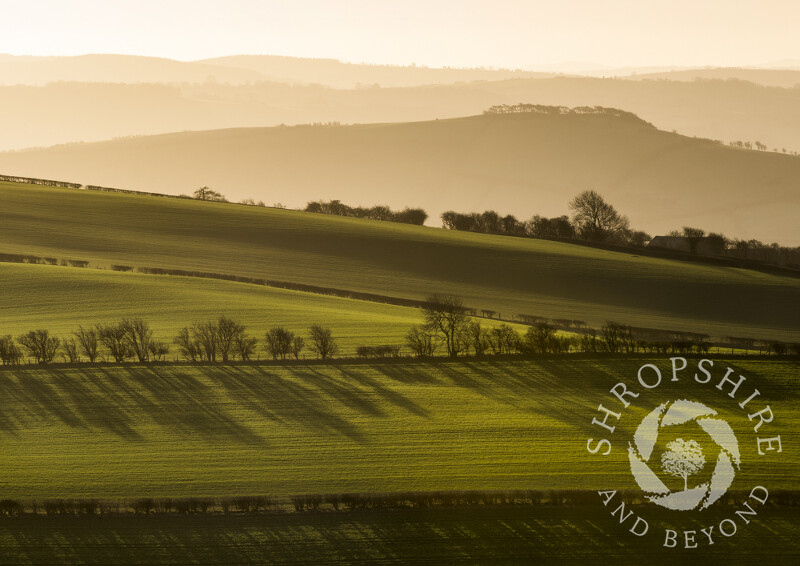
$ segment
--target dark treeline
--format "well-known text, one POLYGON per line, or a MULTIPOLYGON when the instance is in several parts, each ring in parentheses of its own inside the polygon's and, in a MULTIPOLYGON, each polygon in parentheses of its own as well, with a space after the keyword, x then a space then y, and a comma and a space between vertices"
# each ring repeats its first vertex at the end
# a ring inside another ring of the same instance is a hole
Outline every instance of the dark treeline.
MULTIPOLYGON (((249 361, 255 357, 259 347, 259 339, 247 333, 245 325, 226 316, 221 316, 216 319, 192 324, 181 329, 171 344, 155 339, 150 324, 140 318, 125 318, 117 323, 100 323, 86 328, 81 326, 66 338, 55 337, 46 329, 31 330, 16 337, 10 335, 0 336, 0 361, 4 365, 20 365, 27 359, 39 365, 51 364, 59 357, 66 363, 112 361, 116 363, 165 361, 174 345, 181 359, 194 362, 227 362, 235 360, 249 361)), ((313 324, 308 330, 308 340, 283 327, 272 327, 264 336, 262 349, 274 360, 292 358, 298 359, 306 349, 322 360, 330 359, 338 353, 339 346, 330 329, 313 324)))
POLYGON ((446 229, 508 236, 582 241, 620 246, 641 248, 650 244, 649 249, 653 248, 713 258, 726 258, 793 268, 800 267, 800 247, 790 248, 775 243, 766 244, 758 240, 731 239, 721 234, 687 226, 655 239, 645 232, 631 229, 629 220, 594 191, 584 191, 568 203, 572 216, 565 215, 550 218, 536 215, 527 220, 521 220, 512 214, 503 216, 492 210, 481 212, 461 213, 450 210, 441 215, 442 225, 446 229))
MULTIPOLYGON (((462 213, 447 211, 441 215, 443 226, 448 229, 531 238, 549 238, 604 243, 628 247, 643 247, 652 239, 646 232, 630 229, 628 219, 621 215, 595 191, 584 191, 569 203, 574 213, 572 218, 566 215, 551 218, 535 215, 528 220, 520 220, 512 215, 501 216, 491 209, 483 212, 462 213)), ((710 257, 722 257, 755 263, 749 267, 767 264, 796 269, 800 267, 800 247, 788 247, 773 243, 768 244, 755 239, 745 240, 712 233, 706 235, 704 230, 686 226, 680 231, 671 231, 669 236, 685 239, 687 249, 678 251, 710 257), (706 239, 702 246, 697 245, 699 240, 706 239)), ((408 207, 401 211, 392 211, 389 207, 380 205, 369 208, 351 207, 337 200, 309 202, 304 211, 423 225, 429 215, 422 209, 408 207)), ((179 198, 228 203, 224 195, 207 187, 201 187, 191 195, 173 195, 18 176, 0 175, 0 181, 4 181, 48 186, 171 198, 179 198)), ((547 114, 601 114, 639 118, 629 112, 600 107, 584 107, 572 108, 524 104, 491 106, 484 114, 538 113, 547 114)), ((238 204, 265 207, 264 202, 245 199, 238 204)), ((277 202, 272 208, 286 208, 277 202)))
POLYGON ((682 250, 694 255, 718 256, 771 264, 781 266, 800 267, 800 247, 791 248, 774 243, 768 244, 755 239, 746 240, 735 238, 731 239, 722 234, 712 232, 708 233, 700 228, 686 226, 679 230, 672 231, 667 235, 672 240, 664 243, 682 246, 682 250))
POLYGON ((631 230, 628 218, 621 214, 600 195, 593 191, 585 191, 575 197, 568 205, 573 214, 571 218, 565 215, 551 218, 536 215, 528 220, 521 220, 513 215, 502 216, 492 210, 482 212, 462 213, 447 211, 440 215, 443 225, 446 229, 520 237, 541 238, 575 239, 629 246, 644 246, 652 238, 646 232, 631 230))
MULTIPOLYGON (((56 499, 23 501, 11 499, 0 499, 0 516, 9 517, 31 515, 61 516, 134 514, 141 515, 190 514, 248 514, 310 512, 350 512, 358 510, 418 509, 457 507, 514 506, 588 506, 597 504, 598 496, 597 491, 585 489, 554 489, 544 490, 526 489, 522 490, 489 490, 363 493, 307 494, 282 498, 266 496, 160 498, 145 497, 129 500, 85 499, 56 499)), ((781 507, 795 507, 800 505, 800 490, 776 490, 770 493, 767 505, 781 507)), ((730 490, 724 496, 723 502, 730 505, 740 505, 748 500, 750 491, 730 490)), ((626 505, 643 503, 642 495, 634 490, 620 490, 619 494, 626 505)))
POLYGON ((504 104, 492 106, 483 112, 486 115, 521 114, 519 113, 553 115, 599 115, 610 116, 616 118, 626 118, 650 125, 634 113, 618 109, 599 106, 582 106, 573 108, 562 106, 553 106, 523 103, 510 105, 504 104))
MULTIPOLYGON (((409 355, 420 359, 441 355, 453 358, 461 356, 566 354, 578 352, 620 354, 656 353, 661 354, 707 354, 713 345, 741 351, 780 356, 800 354, 800 344, 730 336, 714 345, 707 334, 643 328, 608 321, 600 330, 587 328, 584 321, 559 319, 549 322, 540 317, 520 314, 516 317, 528 326, 524 334, 505 323, 487 328, 471 316, 475 311, 463 306, 461 299, 448 295, 434 295, 422 304, 422 324, 411 328, 407 333, 403 345, 358 346, 354 352, 360 358, 398 358, 405 348, 409 355), (571 334, 558 333, 566 328, 571 334)), ((170 343, 155 339, 150 324, 140 318, 125 318, 117 323, 80 327, 65 339, 54 336, 46 329, 34 329, 16 337, 0 334, 0 361, 4 365, 18 365, 25 362, 48 365, 60 358, 66 363, 129 362, 163 362, 175 350, 176 361, 209 362, 251 361, 264 351, 273 360, 300 359, 302 352, 311 351, 319 360, 329 360, 340 354, 340 348, 330 329, 317 325, 310 326, 305 337, 281 326, 272 327, 264 334, 262 341, 248 333, 245 324, 225 316, 220 317, 183 327, 170 343)))
POLYGON ((428 216, 426 212, 422 209, 414 208, 406 208, 401 211, 393 211, 387 206, 381 205, 377 205, 370 208, 356 207, 352 207, 342 203, 338 200, 330 201, 313 201, 308 203, 304 211, 318 213, 386 221, 418 225, 423 225, 428 216))
MULTIPOLYGON (((520 314, 516 318, 530 325, 523 335, 508 324, 487 328, 469 316, 470 312, 458 297, 447 295, 433 295, 423 307, 423 323, 412 328, 406 335, 406 346, 415 357, 431 357, 440 352, 449 357, 512 354, 532 355, 577 352, 623 354, 650 353, 695 354, 707 354, 712 346, 709 335, 690 332, 670 331, 630 326, 610 321, 599 330, 586 328, 584 321, 572 320, 556 320, 554 325, 536 316, 520 314), (574 333, 567 335, 558 333, 558 329, 571 329, 574 333)), ((727 336, 723 345, 727 348, 777 355, 800 355, 800 343, 788 343, 727 336)))

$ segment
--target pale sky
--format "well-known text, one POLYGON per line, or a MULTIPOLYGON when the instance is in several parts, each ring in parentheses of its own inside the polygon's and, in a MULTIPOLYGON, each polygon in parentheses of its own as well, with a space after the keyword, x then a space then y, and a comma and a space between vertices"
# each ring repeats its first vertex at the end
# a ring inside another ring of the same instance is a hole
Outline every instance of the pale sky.
POLYGON ((365 0, 326 1, 322 0, 0 0, 0 53, 39 55, 73 55, 89 53, 137 54, 188 60, 235 54, 266 54, 336 58, 344 61, 439 66, 489 66, 516 67, 567 62, 596 63, 612 66, 680 65, 685 66, 740 66, 800 59, 800 3, 796 0, 569 0, 405 0, 399 1, 365 0))

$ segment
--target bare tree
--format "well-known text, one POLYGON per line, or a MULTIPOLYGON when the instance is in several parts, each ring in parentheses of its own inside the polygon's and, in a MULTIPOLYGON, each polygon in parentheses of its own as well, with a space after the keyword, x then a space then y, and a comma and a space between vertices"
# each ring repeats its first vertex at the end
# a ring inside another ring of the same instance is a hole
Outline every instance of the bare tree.
POLYGON ((461 336, 469 320, 466 314, 466 310, 460 298, 454 296, 436 294, 428 298, 423 308, 424 328, 429 331, 441 333, 449 357, 456 357, 462 348, 461 336))
POLYGON ((569 207, 573 214, 572 220, 582 237, 589 240, 602 241, 606 240, 612 235, 622 233, 629 229, 629 221, 626 217, 618 213, 614 207, 606 202, 600 194, 589 189, 579 194, 569 203, 569 207))
POLYGON ((218 348, 218 326, 216 320, 203 323, 196 323, 191 327, 192 340, 200 346, 200 350, 205 360, 213 362, 216 361, 218 348))
POLYGON ((237 341, 240 336, 244 335, 245 329, 244 325, 224 316, 220 316, 217 322, 218 350, 223 362, 227 362, 229 358, 236 350, 237 341))
POLYGON ((292 341, 290 351, 292 355, 293 355, 295 359, 299 359, 300 354, 304 348, 305 344, 304 339, 300 336, 295 336, 292 341))
POLYGON ((5 365, 14 365, 18 364, 22 361, 23 355, 22 351, 18 348, 11 335, 7 335, 5 336, 0 336, 0 361, 5 365))
POLYGON ((483 356, 490 347, 489 334, 487 330, 481 327, 480 323, 476 321, 471 321, 465 327, 464 337, 466 344, 473 349, 476 356, 483 356))
POLYGON ((257 343, 257 339, 242 332, 235 337, 234 344, 236 352, 242 360, 246 361, 250 360, 255 350, 257 343))
POLYGON ((513 328, 506 324, 503 324, 498 327, 492 329, 489 334, 488 338, 489 342, 489 346, 492 350, 494 354, 509 354, 519 349, 520 343, 520 336, 513 328))
POLYGON ((164 361, 170 350, 169 345, 163 342, 159 341, 151 341, 149 345, 149 351, 151 359, 157 361, 164 361))
POLYGON ((671 475, 684 479, 684 491, 688 489, 688 477, 700 471, 705 464, 705 458, 703 454, 701 446, 694 440, 684 441, 681 437, 667 444, 667 450, 661 456, 662 469, 671 475))
POLYGON ((153 342, 153 333, 148 323, 140 318, 126 319, 121 322, 120 327, 123 331, 124 338, 131 352, 135 355, 139 362, 144 362, 148 361, 151 351, 151 345, 153 342))
POLYGON ((17 342, 27 349, 31 357, 33 357, 37 363, 44 364, 51 363, 57 354, 60 344, 60 340, 50 335, 48 330, 32 330, 27 333, 22 335, 17 338, 17 342))
POLYGON ((79 348, 78 344, 74 338, 62 340, 61 347, 61 354, 65 362, 72 363, 80 362, 79 348))
POLYGON ((291 352, 294 335, 292 332, 283 327, 274 327, 267 332, 265 336, 265 349, 275 360, 279 359, 285 359, 291 352))
POLYGON ((550 351, 553 340, 557 330, 551 325, 544 323, 538 323, 533 326, 529 327, 525 335, 523 346, 525 353, 546 353, 550 351))
POLYGON ((227 202, 224 196, 220 193, 211 189, 207 186, 203 186, 198 189, 193 193, 194 197, 199 200, 221 202, 227 202))
POLYGON ((310 326, 311 349, 318 354, 321 359, 328 359, 334 356, 338 351, 338 345, 333 337, 330 329, 317 325, 310 326))
POLYGON ((187 327, 183 327, 173 341, 178 346, 181 356, 188 360, 195 361, 202 358, 202 348, 200 344, 193 336, 189 328, 187 327))
POLYGON ((122 362, 133 355, 127 340, 126 339, 126 330, 120 325, 97 325, 97 332, 98 338, 102 345, 106 348, 117 363, 122 362))
POLYGON ((605 347, 609 352, 614 353, 624 351, 630 352, 635 347, 635 341, 630 327, 615 322, 609 321, 603 326, 601 330, 605 347))
POLYGON ((406 335, 406 343, 413 354, 417 357, 428 357, 433 355, 436 349, 436 341, 434 335, 414 325, 406 335))
POLYGON ((81 325, 77 331, 73 333, 79 344, 81 353, 87 357, 90 363, 94 363, 98 354, 98 337, 97 330, 92 328, 86 329, 85 330, 81 325))

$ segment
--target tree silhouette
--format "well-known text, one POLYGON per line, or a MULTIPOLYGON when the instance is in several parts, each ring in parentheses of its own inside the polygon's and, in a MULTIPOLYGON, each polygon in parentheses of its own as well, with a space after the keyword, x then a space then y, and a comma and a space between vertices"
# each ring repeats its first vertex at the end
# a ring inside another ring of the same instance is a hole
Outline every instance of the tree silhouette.
POLYGON ((90 362, 94 363, 98 354, 98 337, 97 330, 92 328, 85 329, 80 325, 78 331, 74 332, 74 336, 76 337, 82 353, 87 356, 90 362))
POLYGON ((613 234, 622 233, 629 229, 629 221, 626 217, 618 213, 614 207, 606 202, 600 194, 589 189, 579 194, 569 203, 569 207, 573 214, 573 222, 582 237, 589 240, 603 241, 613 234))
POLYGON ((207 186, 203 186, 196 190, 193 194, 194 198, 199 200, 221 202, 227 202, 224 196, 220 193, 211 189, 207 186))
POLYGON ((688 477, 698 472, 703 468, 705 461, 701 446, 695 440, 685 441, 681 438, 679 438, 667 444, 667 451, 662 454, 661 461, 663 470, 673 476, 684 478, 684 491, 688 490, 688 477))
POLYGON ((428 298, 423 308, 424 329, 433 332, 441 333, 449 357, 456 357, 462 349, 461 337, 469 321, 465 308, 460 298, 454 296, 436 294, 428 298))
POLYGON ((702 229, 685 226, 682 230, 682 235, 687 241, 689 245, 691 254, 696 254, 698 245, 702 239, 705 235, 705 231, 702 229))
POLYGON ((317 325, 312 325, 310 328, 311 343, 310 348, 319 355, 320 359, 328 359, 334 356, 338 351, 338 345, 333 337, 330 329, 317 325))
POLYGON ((18 337, 17 342, 27 349, 32 357, 40 364, 47 364, 53 361, 57 353, 61 343, 60 339, 49 335, 49 330, 32 330, 25 334, 18 337))

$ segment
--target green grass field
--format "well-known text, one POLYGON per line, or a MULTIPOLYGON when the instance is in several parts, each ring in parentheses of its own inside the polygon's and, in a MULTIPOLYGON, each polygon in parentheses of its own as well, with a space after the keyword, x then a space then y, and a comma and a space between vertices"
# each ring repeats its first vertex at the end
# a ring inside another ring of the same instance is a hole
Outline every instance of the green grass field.
MULTIPOLYGON (((531 360, 440 361, 238 366, 184 365, 156 366, 0 369, 0 450, 4 460, 0 482, 0 498, 37 499, 79 497, 108 498, 214 496, 260 494, 278 496, 306 493, 377 492, 452 490, 565 489, 635 488, 623 444, 606 457, 587 453, 586 439, 602 437, 602 430, 590 424, 600 402, 612 407, 608 389, 619 380, 634 384, 636 372, 647 358, 560 357, 531 360)), ((745 466, 731 489, 747 489, 759 482, 774 489, 800 488, 796 472, 800 416, 796 384, 798 364, 792 361, 737 360, 730 363, 756 386, 775 411, 776 421, 761 430, 783 435, 784 452, 759 458, 751 424, 731 399, 712 386, 672 381, 640 397, 619 422, 621 438, 629 438, 644 414, 666 399, 687 397, 712 404, 737 432, 745 466)), ((717 361, 721 373, 727 362, 717 361)))
POLYGON ((800 341, 800 280, 750 271, 644 257, 554 242, 467 233, 282 210, 162 198, 0 183, 0 251, 88 261, 103 266, 114 264, 206 271, 334 287, 421 300, 435 291, 461 295, 469 307, 494 310, 506 317, 522 313, 553 318, 581 319, 598 328, 609 319, 640 326, 708 333, 714 337, 733 335, 790 341, 800 341))
MULTIPOLYGON (((634 385, 638 367, 651 361, 666 369, 667 357, 570 355, 556 357, 361 361, 231 364, 94 365, 0 367, 0 497, 28 502, 59 498, 95 498, 120 502, 142 497, 205 497, 468 490, 634 489, 625 443, 646 413, 666 399, 690 398, 713 405, 736 431, 744 462, 731 489, 800 489, 797 473, 800 417, 797 381, 800 365, 795 359, 717 359, 716 377, 730 364, 771 404, 776 416, 762 431, 782 437, 784 452, 758 457, 753 425, 735 402, 712 386, 693 383, 690 375, 642 394, 619 421, 611 456, 587 453, 586 439, 604 436, 591 422, 600 403, 617 407, 607 390, 619 380, 634 385)), ((506 317, 519 313, 584 320, 596 327, 611 319, 634 325, 800 342, 800 280, 755 272, 650 258, 552 242, 491 236, 271 209, 0 183, 0 252, 90 261, 93 268, 119 264, 212 272, 332 287, 416 299, 438 291, 461 295, 468 306, 496 310, 506 317)), ((0 563, 326 563, 509 563, 600 558, 612 563, 674 562, 679 553, 666 557, 626 534, 600 504, 585 508, 512 507, 196 516, 21 517, 0 521, 0 563)), ((358 345, 401 344, 408 328, 422 319, 417 309, 210 279, 124 273, 101 269, 0 263, 0 335, 46 327, 62 338, 79 326, 139 316, 151 322, 157 338, 169 341, 180 327, 225 314, 243 321, 255 336, 278 324, 302 334, 315 322, 331 327, 347 355, 358 345)), ((740 536, 703 554, 703 559, 784 562, 800 520, 791 508, 770 508, 740 536)), ((724 506, 708 510, 713 515, 730 511, 724 506)))
MULTIPOLYGON (((246 324, 249 332, 263 341, 263 333, 273 326, 285 326, 299 335, 306 335, 311 324, 322 324, 331 328, 341 347, 341 354, 353 356, 358 345, 404 344, 407 331, 422 320, 418 309, 210 279, 139 274, 70 267, 0 263, 0 279, 2 286, 0 299, 0 333, 15 336, 34 328, 47 328, 56 336, 67 337, 81 325, 87 327, 99 323, 117 322, 124 317, 140 317, 150 322, 156 338, 170 343, 180 328, 225 314, 246 324)), ((265 352, 259 348, 262 359, 265 352)))

